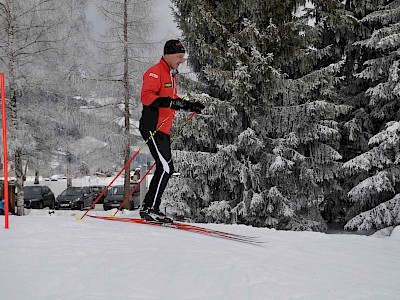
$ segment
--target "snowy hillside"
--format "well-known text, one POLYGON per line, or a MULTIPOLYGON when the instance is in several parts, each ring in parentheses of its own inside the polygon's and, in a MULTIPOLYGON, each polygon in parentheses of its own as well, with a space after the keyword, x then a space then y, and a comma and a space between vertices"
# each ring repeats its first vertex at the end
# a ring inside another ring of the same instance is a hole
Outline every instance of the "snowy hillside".
MULTIPOLYGON (((335 299, 400 299, 400 227, 395 228, 391 237, 380 238, 355 235, 331 235, 309 232, 288 232, 234 225, 205 224, 207 227, 244 235, 258 236, 265 243, 260 246, 246 244, 167 228, 94 219, 87 217, 78 222, 74 216, 81 216, 82 212, 64 212, 58 211, 50 216, 46 210, 33 210, 25 217, 10 216, 10 230, 0 228, 0 299, 26 300, 31 299, 51 300, 60 299, 113 299, 117 300, 136 299, 230 299, 335 299)), ((130 212, 127 216, 136 216, 137 212, 130 212)), ((106 214, 99 211, 94 214, 106 214)), ((0 221, 4 225, 3 215, 0 221)))

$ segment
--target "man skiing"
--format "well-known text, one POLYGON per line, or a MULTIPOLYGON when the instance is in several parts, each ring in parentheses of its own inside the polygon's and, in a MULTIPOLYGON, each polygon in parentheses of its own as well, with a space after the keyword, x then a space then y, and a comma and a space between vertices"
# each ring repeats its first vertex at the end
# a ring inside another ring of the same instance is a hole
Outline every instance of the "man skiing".
POLYGON ((174 118, 175 110, 182 110, 200 113, 204 106, 201 102, 190 102, 179 97, 177 93, 177 80, 178 68, 185 60, 185 49, 180 40, 168 40, 164 47, 164 54, 159 62, 147 70, 143 76, 143 82, 141 94, 141 101, 143 105, 142 116, 140 120, 139 127, 142 136, 145 140, 156 163, 156 169, 143 203, 140 213, 140 217, 148 221, 165 222, 169 223, 173 221, 160 211, 161 198, 169 179, 174 171, 171 153, 170 131, 174 118))

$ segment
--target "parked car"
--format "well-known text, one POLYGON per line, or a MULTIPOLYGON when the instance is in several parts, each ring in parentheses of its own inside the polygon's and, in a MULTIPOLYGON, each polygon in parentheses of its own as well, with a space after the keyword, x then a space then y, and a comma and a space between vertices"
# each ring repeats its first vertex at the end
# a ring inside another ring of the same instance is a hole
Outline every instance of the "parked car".
MULTIPOLYGON (((91 192, 93 196, 93 200, 94 202, 97 198, 102 192, 106 187, 107 186, 103 186, 97 185, 99 186, 91 186, 89 187, 91 192)), ((96 204, 101 204, 103 203, 105 198, 107 194, 107 191, 106 191, 99 200, 96 204)))
POLYGON ((69 187, 63 191, 56 199, 55 208, 58 209, 77 209, 82 210, 90 206, 93 202, 93 196, 90 191, 90 187, 69 187))
POLYGON ((54 209, 55 205, 55 198, 54 194, 49 187, 45 186, 40 186, 36 185, 34 186, 25 186, 24 189, 24 207, 27 208, 36 208, 43 209, 44 207, 48 207, 52 209, 54 209))
MULTIPOLYGON (((104 210, 106 211, 112 208, 117 208, 121 205, 124 200, 123 189, 124 191, 124 186, 122 185, 118 185, 114 186, 111 186, 108 191, 107 195, 104 200, 103 205, 104 210)), ((130 204, 130 208, 133 209, 138 208, 140 205, 140 189, 138 188, 131 196, 129 200, 130 204)), ((131 190, 136 186, 134 185, 130 185, 131 190)))

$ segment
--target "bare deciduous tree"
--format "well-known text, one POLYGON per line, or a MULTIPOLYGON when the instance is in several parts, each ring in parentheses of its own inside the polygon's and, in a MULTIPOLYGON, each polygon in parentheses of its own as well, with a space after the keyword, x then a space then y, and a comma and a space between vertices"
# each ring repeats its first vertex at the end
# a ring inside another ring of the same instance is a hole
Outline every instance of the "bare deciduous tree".
POLYGON ((59 43, 69 35, 60 34, 61 30, 69 27, 67 10, 69 4, 79 2, 75 1, 50 0, 29 0, 21 1, 5 0, 0 2, 0 20, 1 24, 0 37, 0 61, 7 75, 8 83, 9 103, 11 112, 10 149, 13 153, 15 174, 18 183, 17 206, 17 215, 24 215, 23 187, 24 181, 22 160, 24 155, 32 153, 35 147, 34 139, 28 127, 21 122, 18 103, 25 93, 29 93, 31 87, 40 86, 44 89, 51 86, 50 76, 40 76, 49 72, 47 63, 57 54, 59 43))

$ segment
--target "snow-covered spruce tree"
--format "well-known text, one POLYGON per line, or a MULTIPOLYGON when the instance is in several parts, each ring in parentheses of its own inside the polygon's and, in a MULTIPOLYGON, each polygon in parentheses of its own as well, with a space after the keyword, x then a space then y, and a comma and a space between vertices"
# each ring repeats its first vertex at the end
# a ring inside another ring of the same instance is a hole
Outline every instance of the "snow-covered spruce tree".
POLYGON ((400 0, 393 1, 379 1, 378 5, 374 11, 368 14, 360 20, 367 32, 366 38, 353 44, 360 54, 357 61, 358 65, 354 76, 364 83, 367 88, 364 91, 366 97, 369 101, 368 105, 370 110, 369 114, 375 130, 374 134, 380 131, 386 122, 400 119, 400 103, 399 99, 400 93, 400 69, 399 65, 400 59, 400 0))
POLYGON ((262 1, 173 1, 177 8, 177 18, 184 33, 189 51, 189 63, 198 76, 198 80, 206 86, 202 90, 212 96, 204 115, 198 116, 177 146, 185 151, 176 152, 176 165, 182 176, 170 189, 174 194, 164 203, 173 210, 177 201, 185 208, 176 215, 199 218, 206 216, 208 221, 231 222, 231 215, 227 214, 227 203, 240 222, 261 226, 299 230, 321 230, 326 227, 320 213, 327 192, 325 188, 338 176, 340 166, 336 161, 342 157, 336 150, 340 136, 336 120, 339 115, 347 112, 349 107, 335 105, 335 86, 338 82, 334 75, 339 71, 341 63, 324 63, 324 59, 329 55, 329 49, 322 47, 317 32, 325 30, 322 22, 314 28, 307 25, 309 14, 297 18, 293 13, 304 1, 287 1, 272 2, 262 1))
POLYGON ((353 73, 354 83, 350 88, 358 93, 355 96, 358 106, 351 120, 345 124, 353 142, 356 145, 369 140, 369 146, 378 145, 371 149, 367 145, 359 149, 359 155, 344 165, 352 177, 349 195, 351 200, 354 205, 347 215, 348 221, 346 228, 353 229, 359 229, 380 228, 398 223, 395 218, 389 218, 390 214, 398 214, 398 208, 390 202, 385 202, 395 196, 391 201, 399 198, 394 195, 399 193, 398 161, 399 147, 392 137, 396 135, 396 125, 400 118, 400 83, 399 79, 400 73, 399 63, 400 59, 400 1, 394 1, 350 1, 351 7, 362 31, 358 41, 352 44, 352 58, 354 65, 353 73), (353 218, 361 212, 365 212, 353 218))
POLYGON ((373 176, 368 177, 360 182, 350 190, 349 195, 351 201, 355 204, 352 212, 363 212, 352 218, 346 225, 345 228, 362 230, 379 229, 390 226, 395 226, 400 224, 400 121, 393 121, 388 123, 385 129, 370 139, 369 144, 374 147, 370 150, 345 163, 344 166, 350 174, 359 173, 363 171, 367 172, 373 176))
POLYGON ((398 80, 396 73, 399 43, 399 26, 400 4, 399 0, 393 1, 379 0, 373 1, 355 0, 347 0, 345 6, 347 11, 353 18, 353 27, 356 41, 352 41, 346 52, 346 64, 345 81, 340 91, 341 96, 354 107, 351 117, 345 124, 348 140, 343 142, 343 149, 344 159, 348 160, 368 150, 368 142, 371 137, 379 132, 386 123, 394 119, 400 105, 396 98, 396 84, 398 80))

